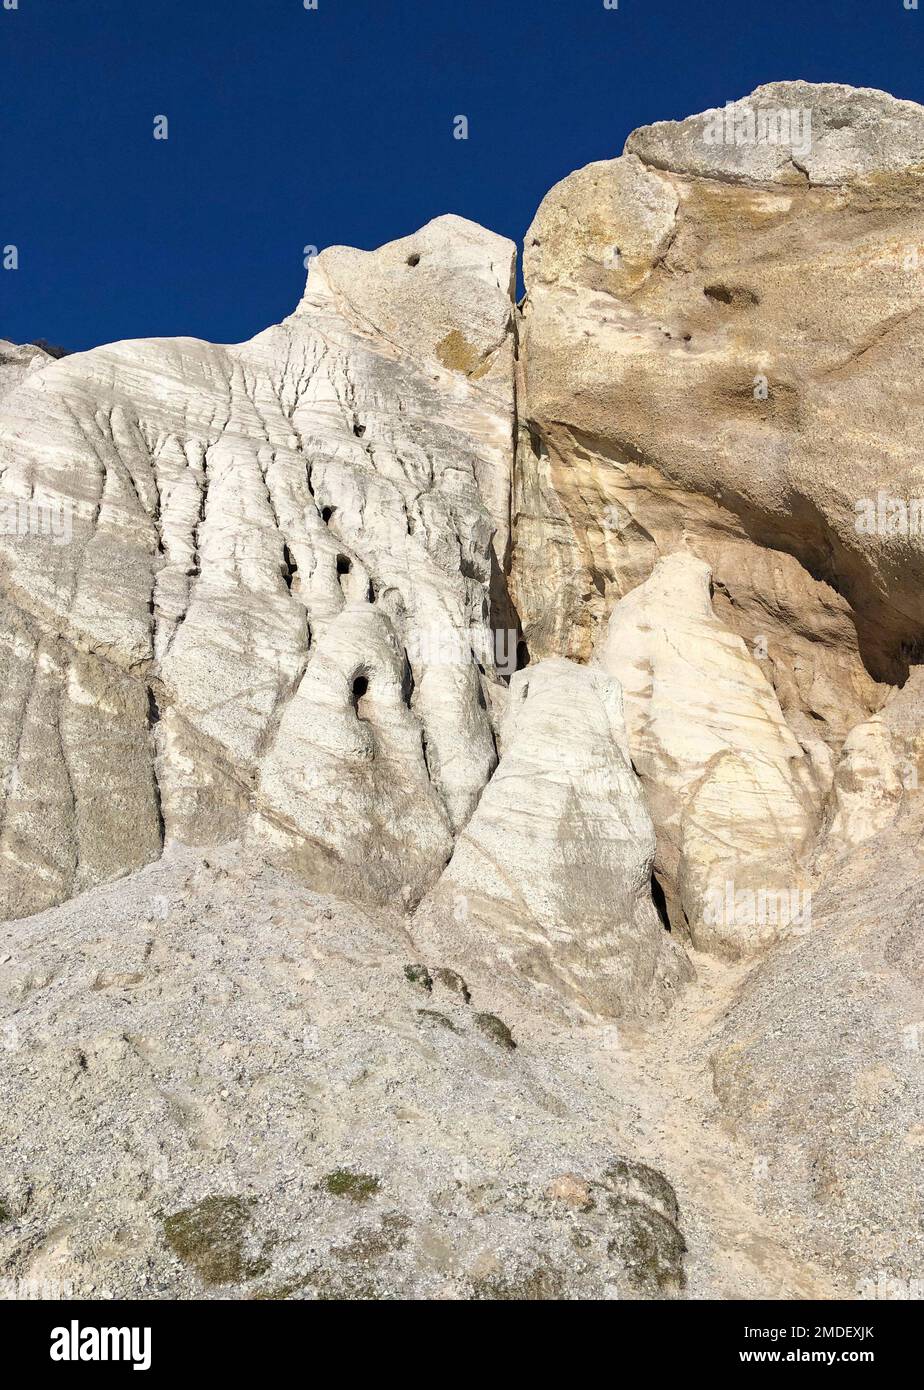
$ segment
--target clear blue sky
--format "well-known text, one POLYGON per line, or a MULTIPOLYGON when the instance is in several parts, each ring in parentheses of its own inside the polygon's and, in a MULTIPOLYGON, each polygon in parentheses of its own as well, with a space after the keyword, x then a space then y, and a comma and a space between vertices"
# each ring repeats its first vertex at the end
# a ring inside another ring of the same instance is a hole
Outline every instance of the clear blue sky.
POLYGON ((557 179, 588 161, 617 155, 630 129, 657 118, 676 118, 742 96, 764 80, 797 77, 875 86, 924 103, 924 8, 908 12, 900 0, 622 0, 617 11, 604 10, 603 0, 319 0, 318 11, 306 11, 301 0, 21 0, 12 12, 0 1, 0 245, 18 245, 20 269, 0 272, 0 336, 22 341, 42 337, 75 350, 121 337, 190 334, 218 341, 240 341, 292 311, 303 286, 302 247, 340 243, 369 247, 408 233, 440 212, 455 211, 520 241, 540 198, 557 179), (453 140, 452 119, 467 114, 471 138, 453 140), (153 140, 154 116, 169 117, 169 141, 153 140))

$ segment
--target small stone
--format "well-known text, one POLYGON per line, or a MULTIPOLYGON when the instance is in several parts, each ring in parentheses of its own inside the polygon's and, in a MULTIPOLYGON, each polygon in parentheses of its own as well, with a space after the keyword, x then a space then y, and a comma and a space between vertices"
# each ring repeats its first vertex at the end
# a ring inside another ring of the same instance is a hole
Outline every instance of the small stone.
POLYGON ((552 1181, 547 1189, 547 1196, 554 1201, 562 1202, 578 1210, 587 1210, 593 1207, 594 1203, 589 1184, 584 1180, 572 1173, 567 1173, 559 1176, 552 1181))

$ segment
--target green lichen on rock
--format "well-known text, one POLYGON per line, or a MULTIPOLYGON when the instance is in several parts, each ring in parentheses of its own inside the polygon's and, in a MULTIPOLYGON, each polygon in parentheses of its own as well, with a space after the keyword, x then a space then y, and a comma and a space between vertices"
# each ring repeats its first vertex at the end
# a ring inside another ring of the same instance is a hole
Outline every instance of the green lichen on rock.
POLYGON ((427 967, 421 963, 405 964, 404 969, 405 978, 412 984, 428 992, 432 990, 433 982, 427 967))
POLYGON ((456 971, 446 967, 439 967, 434 972, 434 978, 441 984, 451 991, 460 995, 466 1004, 471 1001, 471 994, 465 979, 456 971))
POLYGON ((639 1198, 653 1202, 671 1221, 676 1222, 679 1216, 679 1208, 675 1191, 665 1175, 647 1165, 619 1158, 612 1161, 605 1169, 603 1175, 603 1184, 612 1191, 626 1198, 639 1198))
POLYGON ((435 1024, 445 1029, 454 1033, 460 1032, 449 1017, 442 1013, 436 1010, 424 1008, 419 1008, 417 1011, 418 1015, 435 1024))
POLYGON ((251 1301, 287 1301, 303 1290, 308 1282, 307 1276, 300 1276, 272 1286, 266 1289, 255 1291, 249 1295, 251 1301))
POLYGON ((381 1181, 373 1175, 342 1168, 338 1168, 325 1175, 321 1180, 320 1187, 331 1195, 345 1198, 359 1204, 368 1202, 381 1188, 381 1181))
POLYGON ((323 1268, 312 1271, 305 1283, 313 1292, 316 1301, 379 1301, 382 1297, 382 1292, 375 1280, 368 1276, 348 1270, 333 1270, 323 1268))
POLYGON ((553 1301, 564 1299, 566 1281, 561 1271, 553 1267, 536 1266, 526 1272, 509 1274, 504 1273, 470 1279, 473 1301, 553 1301))
POLYGON ((673 1222, 642 1202, 611 1196, 607 1200, 614 1230, 607 1243, 607 1254, 621 1263, 628 1282, 640 1293, 654 1295, 680 1291, 686 1284, 682 1260, 687 1248, 684 1238, 673 1222))
POLYGON ((492 1013, 484 1012, 474 1014, 474 1020, 479 1029, 498 1046, 508 1050, 514 1050, 517 1045, 510 1030, 502 1020, 492 1013))
POLYGON ((246 1247, 246 1236, 250 1221, 250 1203, 234 1196, 213 1196, 163 1218, 163 1228, 168 1245, 183 1262, 193 1269, 205 1283, 215 1285, 243 1282, 257 1277, 267 1271, 270 1262, 262 1256, 248 1255, 246 1247))

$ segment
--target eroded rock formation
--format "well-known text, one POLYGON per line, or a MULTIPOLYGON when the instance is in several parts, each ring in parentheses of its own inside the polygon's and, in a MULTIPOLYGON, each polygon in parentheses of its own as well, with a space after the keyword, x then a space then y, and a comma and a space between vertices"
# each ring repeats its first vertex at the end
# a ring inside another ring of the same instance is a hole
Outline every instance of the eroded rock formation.
POLYGON ((728 108, 634 132, 621 156, 572 173, 545 197, 525 240, 523 313, 513 305, 514 244, 453 216, 371 253, 331 247, 312 263, 305 295, 292 317, 236 347, 184 339, 120 343, 62 359, 0 343, 0 904, 6 1067, 0 1087, 14 1137, 0 1175, 0 1261, 19 1278, 65 1280, 79 1292, 290 1297, 828 1296, 919 1271, 922 1089, 918 906, 922 834, 924 516, 917 427, 921 397, 918 255, 924 245, 924 109, 877 92, 797 82, 771 84, 728 108), (42 1109, 50 1091, 68 1098, 53 1126, 42 1109))
POLYGON ((204 844, 247 834, 353 895, 383 901, 396 894, 416 899, 439 872, 496 762, 486 686, 497 683, 491 628, 507 622, 505 582, 513 411, 511 309, 512 243, 449 216, 375 254, 329 249, 314 262, 305 296, 292 318, 240 347, 222 348, 191 340, 128 342, 71 357, 28 376, 8 399, 0 430, 1 501, 35 512, 24 534, 0 534, 3 579, 2 916, 32 912, 155 857, 164 838, 204 844), (66 536, 41 527, 42 511, 66 522, 66 536))
POLYGON ((495 979, 500 972, 538 987, 542 995, 565 999, 603 1018, 662 1011, 691 972, 683 954, 664 930, 653 905, 651 879, 656 837, 639 783, 631 768, 619 685, 597 669, 553 657, 516 674, 511 681, 509 710, 502 730, 501 761, 468 825, 461 832, 451 861, 415 918, 414 937, 458 966, 495 979))

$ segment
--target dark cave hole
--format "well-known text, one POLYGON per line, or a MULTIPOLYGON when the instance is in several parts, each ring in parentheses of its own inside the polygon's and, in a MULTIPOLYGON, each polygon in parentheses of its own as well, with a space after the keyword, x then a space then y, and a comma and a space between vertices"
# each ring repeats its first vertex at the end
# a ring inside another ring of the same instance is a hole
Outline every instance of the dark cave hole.
POLYGON ((298 572, 295 560, 287 544, 283 544, 283 578, 288 589, 291 590, 293 580, 298 572))
POLYGON ((405 651, 402 675, 401 693, 403 702, 407 708, 411 708, 416 684, 412 666, 410 660, 406 651, 405 651))
POLYGON ((670 933, 671 926, 667 908, 666 898, 662 887, 655 874, 651 875, 651 892, 654 905, 664 929, 670 933))
POLYGON ((368 692, 369 686, 369 677, 363 674, 359 674, 354 677, 351 688, 351 696, 353 707, 359 720, 365 718, 362 707, 362 703, 368 692))

